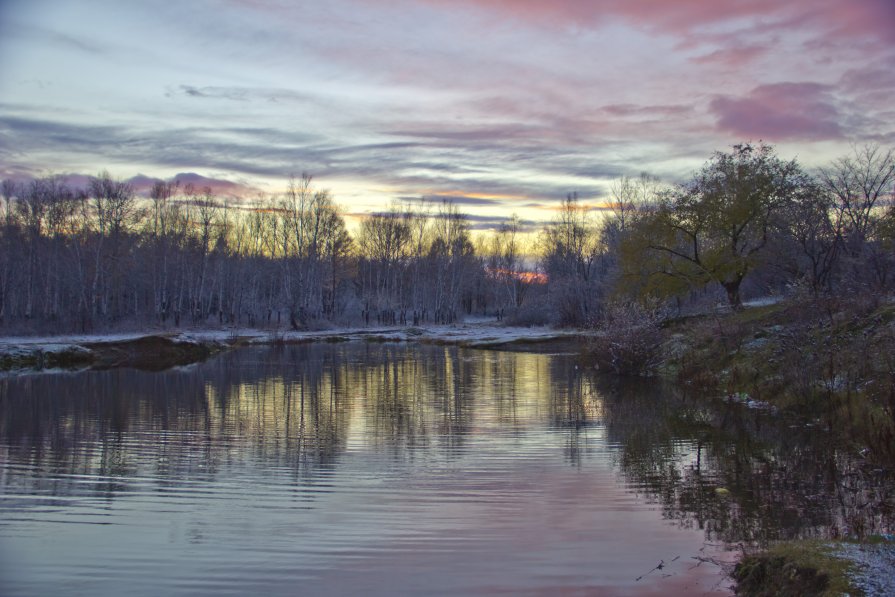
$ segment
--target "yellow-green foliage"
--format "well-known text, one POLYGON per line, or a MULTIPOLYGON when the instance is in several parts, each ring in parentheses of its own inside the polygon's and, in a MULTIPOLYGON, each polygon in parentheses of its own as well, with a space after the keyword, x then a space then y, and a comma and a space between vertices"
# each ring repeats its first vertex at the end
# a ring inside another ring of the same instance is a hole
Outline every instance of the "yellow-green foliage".
POLYGON ((730 153, 717 153, 688 184, 664 197, 659 204, 633 221, 621 244, 620 257, 624 283, 637 291, 668 296, 715 282, 725 287, 731 306, 740 306, 739 287, 746 275, 762 262, 778 214, 802 197, 809 180, 795 161, 782 162, 769 146, 736 145, 730 153))

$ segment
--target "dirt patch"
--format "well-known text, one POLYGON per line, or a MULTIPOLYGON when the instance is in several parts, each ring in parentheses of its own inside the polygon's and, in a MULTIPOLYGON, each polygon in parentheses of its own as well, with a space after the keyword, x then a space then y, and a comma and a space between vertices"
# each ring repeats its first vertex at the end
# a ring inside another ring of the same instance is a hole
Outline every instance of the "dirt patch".
POLYGON ((216 342, 198 342, 177 340, 164 336, 155 335, 123 340, 87 342, 63 346, 53 345, 21 347, 0 355, 0 371, 59 369, 78 369, 85 368, 108 369, 118 367, 129 367, 149 371, 159 371, 172 367, 201 361, 230 346, 216 342))
POLYGON ((163 336, 148 336, 129 341, 109 343, 89 343, 84 345, 92 355, 91 366, 98 369, 105 369, 119 367, 129 367, 149 371, 159 371, 172 367, 202 361, 226 347, 215 343, 179 342, 163 336))

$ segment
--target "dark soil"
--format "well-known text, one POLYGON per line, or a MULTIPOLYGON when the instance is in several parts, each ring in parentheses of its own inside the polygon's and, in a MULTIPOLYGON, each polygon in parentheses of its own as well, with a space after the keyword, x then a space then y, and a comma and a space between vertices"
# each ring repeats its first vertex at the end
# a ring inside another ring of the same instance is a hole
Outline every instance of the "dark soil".
POLYGON ((179 342, 163 336, 149 336, 130 341, 110 343, 91 343, 83 345, 90 350, 93 359, 89 365, 98 369, 106 369, 118 367, 128 367, 149 371, 160 371, 171 367, 203 361, 223 348, 220 344, 179 342))

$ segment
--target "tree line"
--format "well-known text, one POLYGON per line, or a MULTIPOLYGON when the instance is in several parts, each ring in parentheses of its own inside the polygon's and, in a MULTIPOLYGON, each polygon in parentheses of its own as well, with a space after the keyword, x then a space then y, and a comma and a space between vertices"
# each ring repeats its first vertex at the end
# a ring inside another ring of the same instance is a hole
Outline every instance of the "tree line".
POLYGON ((236 208, 208 189, 157 181, 146 198, 139 197, 132 186, 105 173, 90 178, 85 189, 72 188, 58 175, 21 183, 3 180, 0 231, 0 325, 8 331, 71 330, 87 331, 125 325, 159 324, 169 326, 222 324, 302 329, 335 324, 397 324, 452 323, 475 311, 497 313, 512 301, 521 305, 520 291, 505 292, 521 284, 515 275, 521 255, 513 239, 515 232, 499 231, 501 256, 489 256, 475 249, 467 217, 451 203, 392 206, 388 211, 366 215, 355 235, 350 234, 330 192, 315 188, 309 176, 291 180, 285 193, 236 208))
POLYGON ((523 223, 515 216, 489 234, 473 237, 468 218, 452 203, 395 204, 385 211, 364 216, 356 232, 351 234, 330 192, 316 188, 308 176, 292 179, 283 195, 259 199, 248 206, 233 206, 206 188, 161 181, 154 184, 147 198, 139 197, 132 186, 103 173, 90 178, 86 188, 74 188, 55 175, 24 183, 3 180, 0 229, 0 328, 9 331, 87 331, 125 325, 237 325, 299 329, 337 324, 396 324, 453 323, 470 314, 490 314, 520 324, 586 325, 605 317, 607 304, 633 298, 684 307, 720 298, 736 309, 742 304, 744 290, 757 294, 801 290, 815 294, 891 291, 895 282, 895 157, 892 152, 869 144, 813 173, 781 157, 768 145, 743 144, 713 155, 686 183, 671 186, 647 175, 615 181, 603 210, 582 204, 574 193, 567 196, 552 219, 527 243, 523 223))

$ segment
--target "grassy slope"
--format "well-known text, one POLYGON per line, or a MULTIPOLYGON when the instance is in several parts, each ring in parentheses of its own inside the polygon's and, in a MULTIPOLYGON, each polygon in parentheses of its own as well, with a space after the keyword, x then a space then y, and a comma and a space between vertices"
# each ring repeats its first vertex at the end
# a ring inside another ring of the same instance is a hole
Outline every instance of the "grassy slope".
MULTIPOLYGON (((782 410, 794 412, 830 428, 840 438, 879 465, 891 468, 895 462, 895 304, 874 302, 801 301, 784 303, 737 312, 675 321, 665 327, 660 372, 699 392, 766 402, 782 410)), ((736 570, 739 595, 861 595, 848 581, 849 562, 833 556, 829 544, 810 540, 781 543, 766 551, 745 557, 736 570)))
POLYGON ((660 372, 697 391, 769 403, 783 410, 795 412, 832 428, 858 449, 870 449, 875 460, 890 463, 895 462, 895 304, 844 303, 804 301, 784 303, 737 312, 672 322, 665 330, 660 372))

